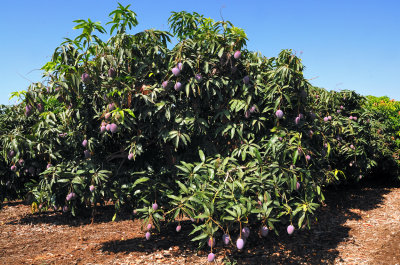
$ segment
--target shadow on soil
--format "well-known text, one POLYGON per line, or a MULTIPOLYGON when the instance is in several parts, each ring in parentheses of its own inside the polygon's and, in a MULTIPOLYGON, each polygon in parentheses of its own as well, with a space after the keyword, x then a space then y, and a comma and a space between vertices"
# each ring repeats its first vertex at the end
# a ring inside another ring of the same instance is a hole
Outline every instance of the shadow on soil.
MULTIPOLYGON (((257 227, 252 227, 252 233, 243 252, 239 253, 233 246, 226 248, 221 246, 221 242, 217 243, 214 253, 219 254, 225 253, 228 264, 333 264, 338 254, 337 246, 340 242, 349 241, 349 229, 343 225, 348 220, 361 220, 358 210, 367 211, 378 207, 383 201, 383 195, 389 193, 391 188, 398 186, 381 183, 374 181, 367 181, 362 184, 332 187, 325 191, 326 205, 318 210, 316 214, 317 221, 312 224, 310 230, 295 231, 292 236, 288 236, 283 226, 279 231, 279 237, 272 233, 265 239, 255 234, 257 227)), ((136 252, 143 252, 150 253, 156 250, 178 249, 175 255, 180 255, 186 252, 193 252, 198 244, 190 241, 189 231, 191 230, 191 222, 183 222, 182 227, 182 232, 177 234, 172 224, 160 234, 155 234, 148 242, 142 238, 135 238, 127 240, 110 241, 103 244, 102 251, 115 253, 136 252)), ((200 252, 206 258, 207 252, 200 252)))
POLYGON ((181 221, 182 230, 179 234, 175 230, 177 224, 172 224, 164 225, 161 229, 162 233, 152 233, 151 239, 147 241, 143 237, 127 239, 128 240, 117 240, 105 242, 101 248, 102 251, 113 252, 113 253, 124 252, 151 252, 155 250, 169 250, 171 247, 175 251, 171 251, 171 255, 177 254, 176 250, 180 249, 178 252, 186 251, 191 252, 195 251, 198 243, 192 242, 189 234, 192 228, 192 221, 181 221))
POLYGON ((24 202, 22 201, 6 201, 8 202, 4 202, 0 205, 3 207, 11 207, 15 206, 24 205, 24 202))
MULTIPOLYGON (((77 226, 84 225, 92 223, 92 216, 91 215, 92 211, 88 210, 80 214, 79 213, 79 217, 74 217, 69 213, 63 213, 59 210, 57 211, 50 210, 40 213, 28 214, 20 219, 9 222, 6 224, 43 224, 62 225, 77 226)), ((104 206, 96 207, 96 213, 94 218, 93 223, 106 223, 111 221, 115 213, 114 205, 108 205, 104 206)), ((121 212, 118 216, 117 220, 127 220, 132 219, 132 215, 126 212, 121 212)))
MULTIPOLYGON (((338 255, 337 245, 341 242, 350 240, 349 229, 343 225, 348 220, 360 220, 359 210, 366 211, 378 208, 383 201, 383 196, 390 192, 390 188, 399 187, 399 185, 381 183, 375 180, 362 182, 362 184, 331 187, 324 191, 326 205, 318 210, 315 216, 318 220, 312 223, 310 230, 295 231, 292 236, 288 236, 283 226, 278 227, 280 236, 270 233, 267 238, 261 238, 258 234, 258 227, 251 227, 252 233, 246 244, 245 251, 238 252, 234 246, 223 247, 219 239, 213 253, 220 255, 226 255, 227 264, 333 264, 338 255)), ((174 224, 164 225, 161 234, 153 234, 151 239, 147 242, 143 237, 124 240, 109 241, 102 244, 100 248, 103 252, 118 253, 139 252, 150 253, 159 250, 169 250, 163 255, 181 255, 186 253, 191 254, 196 251, 197 243, 190 241, 189 233, 192 229, 192 224, 189 220, 181 223, 182 229, 181 233, 176 233, 174 224)), ((92 223, 90 213, 85 217, 74 218, 51 210, 41 214, 28 214, 20 219, 9 222, 9 224, 44 224, 79 226, 92 223)), ((94 223, 101 223, 110 222, 114 214, 114 205, 107 205, 97 209, 101 214, 95 216, 94 223)), ((129 213, 119 215, 119 220, 128 220, 132 217, 129 213)), ((199 253, 205 258, 209 249, 207 248, 199 253)))

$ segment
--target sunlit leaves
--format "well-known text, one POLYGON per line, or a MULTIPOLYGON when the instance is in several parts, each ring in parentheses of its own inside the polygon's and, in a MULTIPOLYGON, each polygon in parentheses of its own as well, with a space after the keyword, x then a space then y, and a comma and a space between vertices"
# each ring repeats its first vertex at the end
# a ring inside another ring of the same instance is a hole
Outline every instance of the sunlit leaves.
POLYGON ((129 9, 130 5, 128 5, 125 7, 119 3, 118 2, 118 6, 116 10, 112 11, 109 15, 112 19, 111 21, 106 24, 112 24, 112 26, 110 32, 111 36, 113 34, 114 30, 117 30, 117 34, 121 34, 126 32, 127 27, 130 29, 138 25, 138 21, 136 17, 136 13, 129 9))

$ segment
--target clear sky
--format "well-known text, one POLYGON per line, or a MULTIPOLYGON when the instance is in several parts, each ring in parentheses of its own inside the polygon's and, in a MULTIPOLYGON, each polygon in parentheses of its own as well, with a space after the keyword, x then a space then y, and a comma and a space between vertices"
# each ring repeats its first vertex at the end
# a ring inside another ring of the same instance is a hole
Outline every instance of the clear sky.
POLYGON ((245 30, 249 39, 247 49, 259 52, 268 57, 276 56, 283 49, 289 48, 297 51, 306 67, 305 75, 313 85, 335 90, 344 89, 354 90, 364 95, 388 96, 400 101, 400 0, 250 0, 246 1, 224 0, 204 0, 200 1, 184 0, 165 1, 91 0, 70 0, 66 1, 48 0, 33 1, 29 0, 6 0, 1 2, 0 31, 0 104, 14 103, 8 100, 11 92, 26 89, 31 82, 41 81, 41 68, 50 58, 56 47, 62 42, 64 37, 74 38, 79 32, 72 29, 75 25, 72 20, 89 18, 94 21, 99 21, 104 25, 108 20, 108 14, 116 8, 118 2, 124 5, 131 4, 131 9, 137 13, 139 24, 133 33, 149 28, 168 30, 167 20, 171 11, 194 11, 219 21, 222 15, 224 19, 245 30))

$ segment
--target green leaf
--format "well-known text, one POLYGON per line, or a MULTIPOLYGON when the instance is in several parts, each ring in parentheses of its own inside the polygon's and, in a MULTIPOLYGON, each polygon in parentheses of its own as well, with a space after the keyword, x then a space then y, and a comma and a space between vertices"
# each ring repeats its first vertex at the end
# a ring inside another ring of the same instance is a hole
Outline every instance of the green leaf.
POLYGON ((61 183, 66 183, 70 181, 69 179, 60 179, 56 182, 61 183))
POLYGON ((299 219, 298 222, 298 227, 301 228, 303 222, 305 217, 305 212, 303 212, 303 213, 299 219))
POLYGON ((136 118, 132 110, 128 109, 124 109, 125 113, 126 112, 134 118, 136 118))
POLYGON ((222 57, 224 51, 224 47, 223 47, 219 50, 218 54, 218 57, 222 57))
POLYGON ((189 191, 186 186, 179 181, 177 180, 176 182, 179 186, 181 190, 183 190, 184 193, 187 194, 189 193, 189 191))
POLYGON ((230 215, 234 217, 238 217, 237 213, 231 210, 227 209, 224 210, 230 214, 230 215))
POLYGON ((208 237, 209 236, 205 233, 203 233, 198 236, 192 239, 191 241, 196 241, 204 239, 208 237))
POLYGON ((144 177, 137 179, 133 184, 133 186, 135 186, 141 183, 147 182, 149 179, 148 177, 144 177))
POLYGON ((296 149, 293 155, 293 165, 295 165, 298 157, 298 153, 299 154, 297 149, 296 149))
POLYGON ((203 163, 205 162, 205 156, 202 150, 199 150, 199 154, 200 158, 203 163))

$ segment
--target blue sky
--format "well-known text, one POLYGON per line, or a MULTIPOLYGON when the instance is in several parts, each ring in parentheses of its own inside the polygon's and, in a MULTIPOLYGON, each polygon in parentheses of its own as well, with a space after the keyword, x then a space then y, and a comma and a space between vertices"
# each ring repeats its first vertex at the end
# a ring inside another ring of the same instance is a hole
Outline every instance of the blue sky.
POLYGON ((255 1, 214 0, 192 1, 188 0, 158 1, 70 0, 66 1, 46 0, 37 1, 25 0, 14 0, 1 2, 0 31, 1 36, 0 57, 2 61, 0 65, 0 104, 14 103, 8 100, 11 92, 26 89, 31 82, 41 81, 41 68, 50 58, 55 48, 62 42, 64 37, 74 38, 79 32, 72 29, 75 25, 72 20, 89 18, 94 21, 99 21, 104 25, 108 20, 108 14, 117 7, 117 1, 124 5, 131 4, 131 9, 137 13, 139 25, 132 33, 149 28, 168 30, 167 20, 171 11, 194 11, 219 21, 222 15, 224 19, 245 30, 249 39, 247 49, 259 52, 268 57, 276 56, 283 49, 289 48, 297 51, 306 67, 305 75, 313 85, 335 90, 344 89, 354 90, 364 95, 388 96, 400 101, 400 82, 397 78, 400 74, 400 17, 397 13, 400 9, 400 0, 273 0, 255 1))

